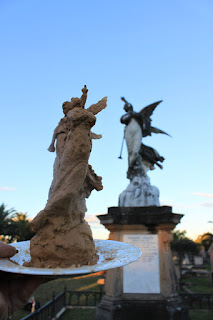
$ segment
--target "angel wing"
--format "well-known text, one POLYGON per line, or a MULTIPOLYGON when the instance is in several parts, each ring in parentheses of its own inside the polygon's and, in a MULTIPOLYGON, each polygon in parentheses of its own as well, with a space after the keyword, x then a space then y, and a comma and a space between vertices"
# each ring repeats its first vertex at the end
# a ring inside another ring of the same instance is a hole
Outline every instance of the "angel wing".
POLYGON ((167 135, 171 137, 172 136, 167 133, 163 131, 162 130, 155 127, 152 127, 151 125, 151 132, 156 133, 166 134, 167 135))
POLYGON ((140 111, 138 112, 142 114, 144 118, 150 118, 150 117, 155 109, 163 100, 159 100, 161 101, 158 101, 147 106, 140 110, 140 111))

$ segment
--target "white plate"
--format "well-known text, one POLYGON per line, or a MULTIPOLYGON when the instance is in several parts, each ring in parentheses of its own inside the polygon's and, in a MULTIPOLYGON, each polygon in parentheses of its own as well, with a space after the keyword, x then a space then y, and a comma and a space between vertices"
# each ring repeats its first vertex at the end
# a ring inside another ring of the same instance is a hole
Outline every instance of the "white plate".
POLYGON ((106 270, 123 266, 135 261, 141 256, 141 250, 138 248, 129 244, 117 241, 105 240, 94 240, 97 251, 99 258, 97 264, 90 266, 87 265, 76 268, 52 268, 54 269, 46 268, 40 268, 24 267, 22 263, 30 261, 30 241, 18 242, 12 245, 16 247, 19 251, 16 255, 9 259, 0 259, 0 270, 3 271, 22 274, 41 275, 50 276, 71 275, 84 274, 96 272, 106 270))

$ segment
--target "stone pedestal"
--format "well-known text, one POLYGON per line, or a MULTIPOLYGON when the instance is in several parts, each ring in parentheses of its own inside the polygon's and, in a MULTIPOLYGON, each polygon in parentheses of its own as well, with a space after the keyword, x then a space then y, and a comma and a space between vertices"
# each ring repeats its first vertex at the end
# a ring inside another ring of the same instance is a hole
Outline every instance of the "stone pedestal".
POLYGON ((110 240, 128 242, 142 249, 142 257, 137 261, 129 265, 122 268, 118 268, 107 271, 105 287, 106 294, 103 298, 97 309, 96 320, 135 320, 139 319, 160 320, 184 320, 188 319, 188 313, 177 293, 177 282, 169 243, 172 239, 172 231, 184 215, 172 213, 172 207, 163 206, 161 207, 112 207, 108 209, 108 214, 98 216, 101 222, 110 232, 110 240))

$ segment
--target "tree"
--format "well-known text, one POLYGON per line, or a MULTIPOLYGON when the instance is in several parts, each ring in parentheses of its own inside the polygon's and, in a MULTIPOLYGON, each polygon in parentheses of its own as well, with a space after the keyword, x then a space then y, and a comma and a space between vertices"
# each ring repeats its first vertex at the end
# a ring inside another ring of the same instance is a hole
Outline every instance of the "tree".
POLYGON ((13 238, 14 239, 17 241, 24 241, 29 240, 34 236, 34 232, 31 229, 30 223, 28 219, 27 218, 27 214, 22 212, 18 213, 16 212, 13 216, 11 226, 11 230, 13 238))
POLYGON ((171 241, 171 243, 170 243, 172 251, 177 253, 178 255, 179 261, 181 265, 186 254, 191 255, 195 255, 199 254, 199 245, 193 241, 187 238, 183 239, 180 239, 171 241))
POLYGON ((19 212, 21 213, 16 212, 13 208, 6 211, 6 207, 3 202, 0 208, 0 240, 4 241, 5 242, 24 241, 29 240, 33 237, 34 234, 31 229, 30 223, 27 217, 26 213, 19 212))
POLYGON ((190 257, 192 257, 195 255, 199 254, 200 248, 199 244, 186 237, 186 230, 182 231, 177 230, 173 232, 174 239, 170 242, 171 249, 178 257, 180 267, 181 267, 183 260, 186 254, 190 257))
POLYGON ((180 231, 181 230, 177 230, 173 231, 173 239, 175 240, 186 239, 187 238, 186 235, 186 230, 180 231))
POLYGON ((199 235, 197 239, 194 241, 199 244, 203 247, 204 247, 205 251, 207 252, 213 241, 213 234, 209 232, 205 233, 201 235, 199 235))
POLYGON ((13 208, 8 210, 6 210, 6 207, 4 203, 2 203, 0 207, 0 234, 1 240, 6 241, 6 236, 8 236, 8 240, 10 240, 10 232, 11 224, 12 220, 11 220, 15 212, 15 211, 13 208))

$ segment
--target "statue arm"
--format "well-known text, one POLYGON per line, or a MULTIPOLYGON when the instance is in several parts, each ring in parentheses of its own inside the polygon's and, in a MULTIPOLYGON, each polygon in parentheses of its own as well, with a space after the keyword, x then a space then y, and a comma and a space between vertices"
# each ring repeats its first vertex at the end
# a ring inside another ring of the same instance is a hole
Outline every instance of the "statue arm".
POLYGON ((57 132, 58 126, 57 126, 54 131, 51 143, 48 149, 46 149, 50 152, 54 152, 55 150, 55 146, 54 146, 56 138, 57 138, 57 132))
POLYGON ((97 103, 90 106, 87 110, 88 111, 94 114, 95 115, 101 111, 106 108, 107 104, 107 97, 102 98, 98 103, 97 103))
POLYGON ((54 152, 55 150, 55 145, 54 147, 55 141, 56 139, 58 134, 60 133, 59 128, 61 127, 62 121, 63 120, 62 118, 58 125, 55 129, 53 135, 51 143, 48 149, 46 149, 50 152, 54 152))
POLYGON ((82 90, 82 94, 83 93, 81 97, 81 106, 83 109, 86 103, 87 97, 88 88, 87 90, 86 84, 82 90))
POLYGON ((129 112, 125 114, 121 117, 120 122, 123 124, 128 125, 132 118, 132 112, 129 112))
POLYGON ((91 132, 90 135, 91 139, 101 139, 102 137, 102 135, 101 134, 97 134, 93 132, 91 132))

